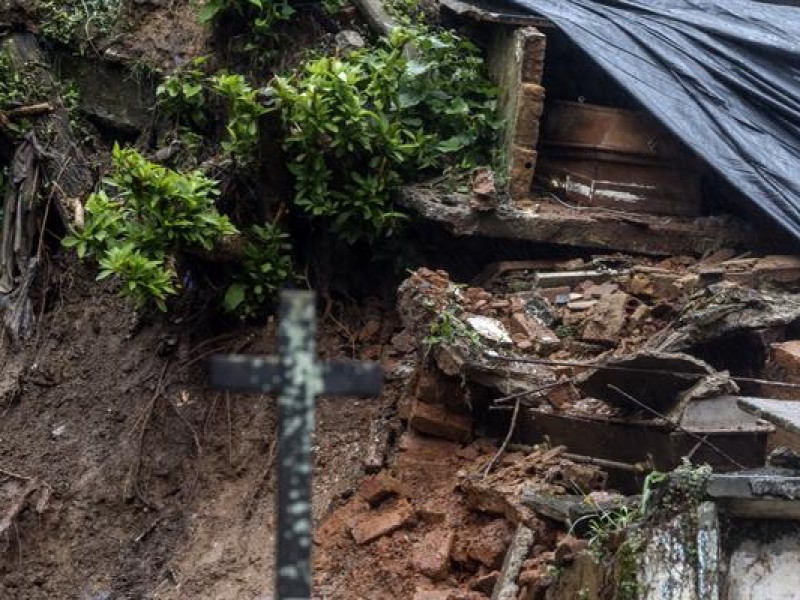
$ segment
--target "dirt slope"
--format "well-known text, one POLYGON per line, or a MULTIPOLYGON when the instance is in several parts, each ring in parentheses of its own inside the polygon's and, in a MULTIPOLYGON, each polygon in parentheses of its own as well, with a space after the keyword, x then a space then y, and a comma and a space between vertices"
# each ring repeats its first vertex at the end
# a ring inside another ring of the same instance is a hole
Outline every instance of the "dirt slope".
MULTIPOLYGON (((50 268, 60 275, 51 279, 49 307, 40 323, 37 337, 21 349, 2 348, 0 386, 0 519, 11 516, 11 525, 0 539, 0 598, 32 599, 73 598, 90 599, 155 598, 232 599, 259 598, 271 590, 273 525, 271 457, 275 415, 271 398, 243 395, 224 396, 208 388, 202 356, 215 349, 245 348, 247 352, 270 352, 275 348, 269 328, 231 331, 229 324, 200 323, 174 324, 158 320, 139 326, 129 306, 108 290, 93 284, 91 271, 58 262, 50 268), (28 479, 41 481, 40 489, 23 498, 28 479)), ((383 412, 387 401, 332 399, 319 402, 315 504, 318 515, 334 507, 361 479, 373 416, 383 412)), ((322 344, 324 355, 341 354, 337 335, 327 335, 322 344)))

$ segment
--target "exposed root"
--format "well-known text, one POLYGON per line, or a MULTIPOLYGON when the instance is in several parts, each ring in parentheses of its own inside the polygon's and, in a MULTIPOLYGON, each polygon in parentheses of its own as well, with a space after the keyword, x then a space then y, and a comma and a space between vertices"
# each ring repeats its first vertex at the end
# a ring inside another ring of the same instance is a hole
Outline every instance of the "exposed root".
POLYGON ((486 467, 483 474, 483 478, 486 478, 502 457, 506 450, 513 436, 514 431, 516 427, 521 402, 518 398, 515 403, 511 420, 507 434, 501 446, 489 462, 486 467))
POLYGON ((35 511, 40 514, 46 509, 51 493, 51 486, 35 478, 25 476, 5 470, 0 469, 0 474, 10 478, 18 479, 27 482, 10 505, 0 521, 0 537, 6 537, 10 529, 14 530, 20 558, 22 553, 21 542, 17 525, 18 516, 30 505, 30 500, 34 494, 39 493, 39 498, 34 506, 35 511))
POLYGON ((137 419, 133 427, 133 431, 139 430, 136 446, 136 455, 127 476, 123 491, 123 497, 127 502, 137 497, 147 504, 139 488, 139 473, 141 468, 143 444, 156 402, 163 394, 165 386, 165 379, 170 362, 166 362, 164 365, 154 392, 142 413, 137 419))
POLYGON ((258 478, 255 486, 245 506, 245 519, 249 519, 252 515, 257 501, 265 484, 271 479, 271 475, 276 456, 277 444, 277 435, 273 435, 273 439, 270 445, 267 457, 267 461, 265 466, 258 478))

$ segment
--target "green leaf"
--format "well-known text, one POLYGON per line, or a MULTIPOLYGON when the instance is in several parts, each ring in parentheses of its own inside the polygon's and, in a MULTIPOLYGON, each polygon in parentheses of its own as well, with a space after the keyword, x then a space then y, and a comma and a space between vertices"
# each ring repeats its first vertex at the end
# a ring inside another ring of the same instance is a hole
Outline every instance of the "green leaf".
POLYGON ((226 311, 233 312, 245 301, 246 288, 243 284, 237 283, 233 283, 227 290, 223 301, 223 305, 226 311))

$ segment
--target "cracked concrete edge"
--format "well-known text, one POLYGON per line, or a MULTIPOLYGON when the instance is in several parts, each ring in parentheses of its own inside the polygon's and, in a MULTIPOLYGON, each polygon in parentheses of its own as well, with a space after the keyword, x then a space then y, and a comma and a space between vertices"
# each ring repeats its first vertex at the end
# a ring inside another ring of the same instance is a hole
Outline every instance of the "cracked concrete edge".
POLYGON ((490 600, 516 600, 519 589, 517 583, 522 566, 534 542, 534 532, 526 526, 520 524, 517 529, 506 554, 502 568, 490 600))

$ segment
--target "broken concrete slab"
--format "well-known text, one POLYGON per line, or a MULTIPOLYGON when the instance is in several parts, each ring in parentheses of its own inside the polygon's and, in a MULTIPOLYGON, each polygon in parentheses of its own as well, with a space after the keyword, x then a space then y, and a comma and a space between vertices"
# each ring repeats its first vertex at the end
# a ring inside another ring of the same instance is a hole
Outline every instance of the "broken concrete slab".
POLYGON ((714 369, 703 361, 687 354, 645 351, 634 354, 608 358, 598 363, 604 367, 580 376, 576 379, 575 384, 585 396, 601 399, 627 410, 636 410, 636 406, 608 386, 613 385, 662 414, 668 414, 677 405, 681 394, 689 389, 705 376, 716 373, 714 369))
POLYGON ((584 531, 588 525, 588 517, 598 516, 607 512, 621 508, 634 506, 638 500, 634 498, 628 498, 621 496, 611 497, 605 500, 597 500, 587 501, 587 496, 567 494, 563 495, 557 495, 542 493, 531 487, 524 489, 521 498, 523 504, 543 516, 562 523, 568 527, 572 527, 579 522, 584 522, 584 527, 578 527, 577 531, 584 531))
POLYGON ((788 523, 777 521, 766 527, 762 523, 737 526, 737 538, 727 552, 725 570, 727 574, 725 584, 726 598, 757 599, 787 599, 797 598, 800 587, 800 571, 797 567, 800 562, 800 527, 795 523, 788 523))
POLYGON ((441 223, 455 235, 473 235, 566 245, 575 247, 620 250, 650 255, 663 256, 684 254, 699 255, 724 247, 759 247, 758 237, 749 224, 728 215, 696 218, 651 216, 643 214, 621 216, 601 209, 572 209, 546 199, 502 203, 493 213, 480 213, 470 208, 468 195, 439 190, 430 186, 418 185, 404 188, 398 198, 400 204, 429 220, 441 223))
POLYGON ((523 525, 519 525, 512 539, 490 600, 516 600, 519 589, 517 582, 522 566, 535 540, 534 532, 523 525))
POLYGON ((756 290, 724 282, 704 288, 696 293, 691 306, 675 324, 660 331, 648 340, 646 348, 669 352, 680 352, 701 344, 749 331, 758 331, 786 326, 800 320, 800 294, 791 293, 778 290, 756 290))
POLYGON ((737 399, 738 406, 743 410, 757 417, 765 420, 781 428, 793 433, 800 434, 800 402, 788 400, 778 400, 759 398, 741 397, 737 399))

